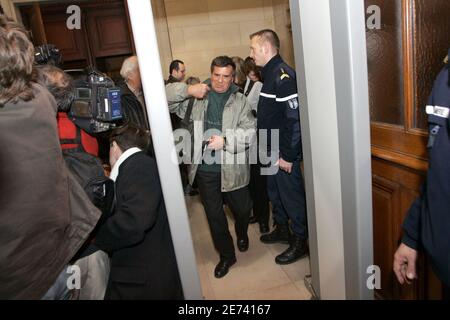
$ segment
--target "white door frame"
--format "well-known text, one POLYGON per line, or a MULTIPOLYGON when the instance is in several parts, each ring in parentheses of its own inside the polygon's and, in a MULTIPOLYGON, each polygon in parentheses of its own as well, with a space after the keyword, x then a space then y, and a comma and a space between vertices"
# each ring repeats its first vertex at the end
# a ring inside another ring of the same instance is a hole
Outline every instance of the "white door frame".
POLYGON ((306 192, 307 198, 312 286, 321 299, 373 299, 373 292, 367 287, 367 268, 373 264, 372 205, 371 177, 370 126, 364 0, 290 0, 291 15, 300 104, 306 192))
POLYGON ((140 70, 147 111, 159 173, 164 198, 176 256, 185 298, 189 300, 203 299, 202 295, 196 260, 182 185, 175 149, 174 141, 161 66, 151 2, 147 1, 128 1, 129 12, 137 55, 139 60, 140 70))

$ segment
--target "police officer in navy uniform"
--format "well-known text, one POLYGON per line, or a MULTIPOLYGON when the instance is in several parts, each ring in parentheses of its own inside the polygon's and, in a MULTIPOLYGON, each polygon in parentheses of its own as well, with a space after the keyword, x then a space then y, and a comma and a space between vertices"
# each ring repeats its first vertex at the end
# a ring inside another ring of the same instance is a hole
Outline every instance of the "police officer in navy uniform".
POLYGON ((272 204, 272 208, 275 228, 271 233, 261 236, 260 240, 264 243, 284 243, 289 244, 289 248, 276 257, 275 261, 279 264, 290 264, 305 256, 308 252, 307 239, 306 204, 303 178, 300 169, 300 162, 302 158, 301 137, 297 88, 295 71, 284 62, 279 54, 280 44, 279 38, 274 31, 266 29, 255 33, 250 36, 251 44, 251 55, 257 66, 261 66, 264 83, 260 93, 260 97, 258 105, 257 122, 258 131, 267 130, 267 150, 274 159, 276 167, 275 174, 269 172, 267 176, 267 185, 269 198, 272 204), (279 130, 279 144, 270 139, 274 130, 279 130), (292 235, 289 226, 289 222, 292 230, 292 235))
POLYGON ((433 269, 444 285, 444 298, 450 299, 450 165, 450 122, 449 118, 450 110, 450 66, 448 62, 436 79, 426 107, 426 112, 428 116, 429 132, 428 150, 429 154, 429 167, 425 183, 422 189, 422 194, 411 206, 403 224, 403 235, 402 242, 394 256, 394 271, 400 283, 409 283, 417 277, 416 266, 419 248, 423 248, 430 258, 433 269))

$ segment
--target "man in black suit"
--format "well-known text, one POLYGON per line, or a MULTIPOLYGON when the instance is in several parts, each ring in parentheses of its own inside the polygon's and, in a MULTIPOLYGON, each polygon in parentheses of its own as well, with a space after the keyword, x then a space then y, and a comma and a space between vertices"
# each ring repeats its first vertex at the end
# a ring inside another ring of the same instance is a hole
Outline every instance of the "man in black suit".
POLYGON ((116 199, 114 213, 99 229, 95 242, 98 247, 111 254, 111 269, 105 299, 183 299, 183 295, 170 232, 156 164, 155 160, 142 152, 148 143, 148 136, 145 131, 132 125, 129 125, 115 130, 111 136, 110 160, 112 168, 110 178, 115 181, 116 193, 116 199))
POLYGON ((122 79, 123 77, 124 82, 120 84, 121 96, 121 104, 125 123, 129 123, 147 130, 149 130, 147 115, 144 97, 142 89, 142 85, 138 60, 137 56, 131 56, 124 60, 120 72, 122 79))

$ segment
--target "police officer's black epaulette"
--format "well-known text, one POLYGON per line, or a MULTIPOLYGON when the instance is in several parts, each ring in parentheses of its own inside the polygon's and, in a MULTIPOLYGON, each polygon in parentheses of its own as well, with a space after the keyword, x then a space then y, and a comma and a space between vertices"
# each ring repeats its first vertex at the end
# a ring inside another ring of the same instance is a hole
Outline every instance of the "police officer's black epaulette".
POLYGON ((282 81, 284 79, 290 79, 290 77, 288 73, 284 70, 285 69, 281 67, 280 70, 280 81, 282 81))

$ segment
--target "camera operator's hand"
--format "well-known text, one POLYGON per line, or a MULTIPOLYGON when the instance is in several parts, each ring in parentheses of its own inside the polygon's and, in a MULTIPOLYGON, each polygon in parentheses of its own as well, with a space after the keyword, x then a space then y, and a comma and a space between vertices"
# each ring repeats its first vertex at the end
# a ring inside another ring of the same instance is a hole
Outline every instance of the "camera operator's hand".
POLYGON ((208 85, 201 83, 199 84, 192 85, 188 87, 188 95, 194 97, 198 99, 200 99, 204 98, 209 91, 210 90, 208 85))

